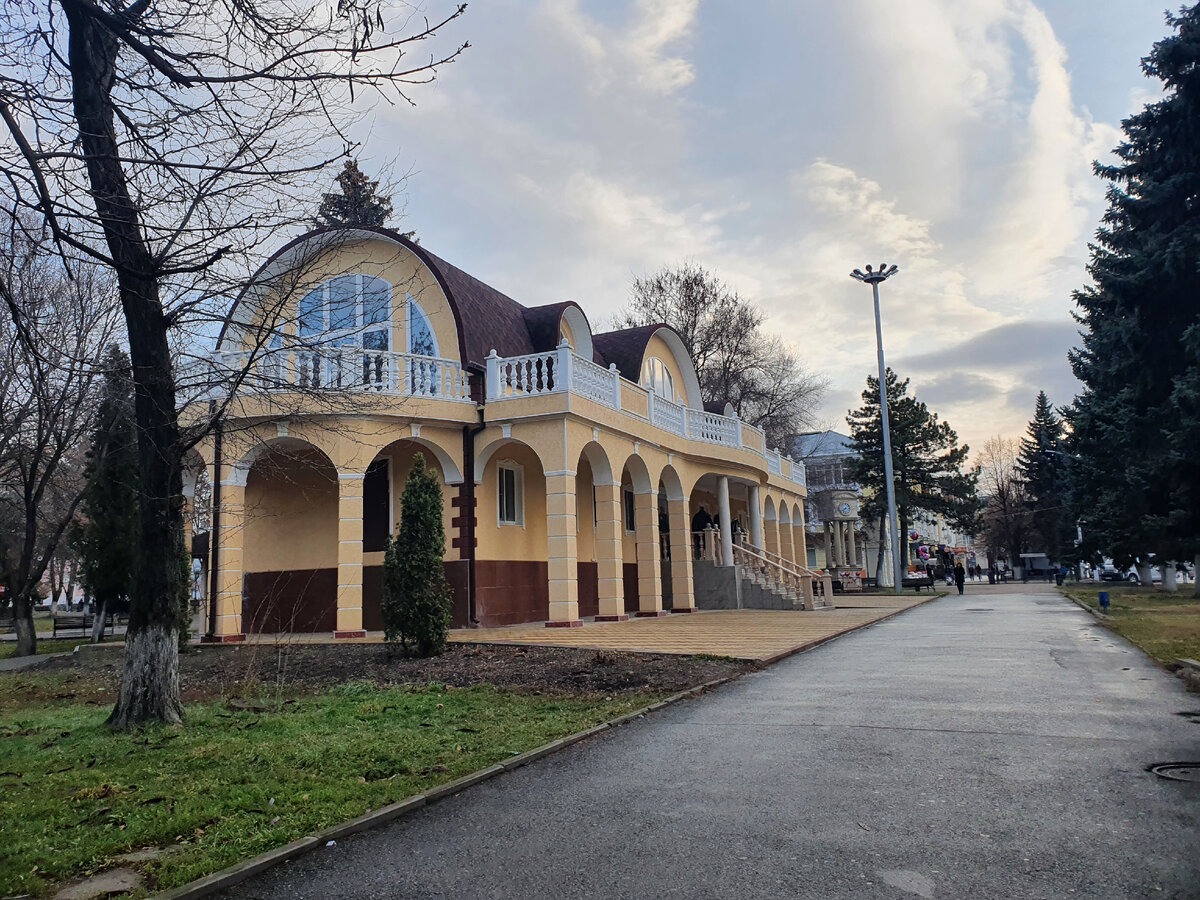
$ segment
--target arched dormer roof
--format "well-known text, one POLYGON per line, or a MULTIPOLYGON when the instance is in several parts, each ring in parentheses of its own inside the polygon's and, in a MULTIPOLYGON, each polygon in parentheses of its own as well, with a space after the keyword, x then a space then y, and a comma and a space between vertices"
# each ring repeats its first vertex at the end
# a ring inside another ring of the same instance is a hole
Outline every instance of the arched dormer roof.
POLYGON ((217 342, 218 350, 232 328, 244 323, 237 318, 243 304, 252 301, 256 293, 269 288, 290 267, 301 265, 315 253, 340 243, 379 239, 391 242, 407 249, 429 270, 447 298, 458 332, 460 358, 464 364, 483 369, 488 352, 493 348, 502 356, 518 356, 552 348, 558 344, 557 337, 548 348, 536 348, 524 315, 530 311, 514 300, 390 229, 364 226, 352 228, 324 228, 309 232, 291 241, 274 254, 258 271, 234 302, 224 320, 217 342))
POLYGON ((581 307, 575 301, 563 301, 558 303, 524 309, 524 318, 536 352, 545 352, 559 345, 564 320, 569 327, 576 341, 575 351, 584 358, 595 360, 595 353, 590 324, 581 307))
POLYGON ((694 364, 683 340, 675 329, 665 324, 654 324, 599 334, 592 337, 597 362, 605 365, 615 364, 623 377, 636 383, 640 382, 641 371, 647 348, 652 338, 656 336, 663 340, 670 349, 683 378, 683 392, 687 399, 687 405, 694 409, 703 409, 699 383, 694 364))

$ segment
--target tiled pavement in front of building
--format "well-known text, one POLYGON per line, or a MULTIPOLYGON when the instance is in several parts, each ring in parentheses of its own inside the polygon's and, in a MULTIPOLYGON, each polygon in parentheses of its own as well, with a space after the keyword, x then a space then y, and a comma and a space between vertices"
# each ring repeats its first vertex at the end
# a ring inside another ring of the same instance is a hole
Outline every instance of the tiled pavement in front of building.
POLYGON ((542 624, 455 630, 450 635, 451 642, 554 646, 693 655, 708 654, 755 660, 768 660, 870 624, 932 599, 933 594, 901 596, 836 596, 836 609, 815 611, 727 610, 609 623, 587 622, 584 627, 571 629, 546 629, 542 624))

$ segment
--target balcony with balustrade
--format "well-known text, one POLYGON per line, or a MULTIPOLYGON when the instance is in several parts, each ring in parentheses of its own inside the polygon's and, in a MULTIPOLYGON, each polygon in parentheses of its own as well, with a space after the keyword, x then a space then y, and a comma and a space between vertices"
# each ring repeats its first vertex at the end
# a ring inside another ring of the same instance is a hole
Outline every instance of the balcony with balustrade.
POLYGON ((733 417, 696 409, 670 400, 622 376, 615 365, 605 368, 579 355, 565 341, 554 351, 501 358, 494 350, 487 356, 485 385, 489 419, 574 412, 592 420, 609 422, 630 433, 642 433, 665 445, 675 443, 668 436, 695 443, 689 449, 697 454, 723 458, 762 467, 785 482, 806 487, 804 464, 768 447, 762 430, 733 417))

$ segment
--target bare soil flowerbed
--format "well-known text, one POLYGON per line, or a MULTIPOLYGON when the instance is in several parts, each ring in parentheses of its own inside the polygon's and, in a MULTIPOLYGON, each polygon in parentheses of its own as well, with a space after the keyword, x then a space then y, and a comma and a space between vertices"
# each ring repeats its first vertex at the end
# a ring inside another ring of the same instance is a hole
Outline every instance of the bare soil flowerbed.
MULTIPOLYGON (((192 649, 181 656, 181 686, 186 702, 222 697, 268 694, 278 691, 288 694, 318 692, 338 684, 366 681, 382 686, 437 683, 460 687, 480 685, 552 695, 579 694, 623 695, 641 693, 669 694, 725 676, 742 673, 755 667, 753 663, 732 659, 565 648, 488 645, 452 645, 444 655, 428 659, 407 658, 379 643, 322 644, 284 643, 261 643, 192 649)), ((116 648, 83 652, 75 659, 54 659, 40 668, 40 673, 73 673, 72 685, 87 686, 87 700, 99 701, 116 689, 120 674, 121 652, 116 648)), ((62 688, 57 685, 53 698, 64 699, 62 688)))

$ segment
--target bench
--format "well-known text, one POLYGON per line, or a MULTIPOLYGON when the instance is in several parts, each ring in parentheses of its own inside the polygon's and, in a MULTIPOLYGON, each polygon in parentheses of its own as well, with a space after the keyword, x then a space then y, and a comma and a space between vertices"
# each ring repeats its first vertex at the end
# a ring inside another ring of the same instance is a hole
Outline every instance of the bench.
MULTIPOLYGON (((86 636, 90 636, 94 623, 94 615, 90 613, 56 613, 53 617, 53 637, 57 638, 59 631, 81 631, 86 636)), ((104 629, 111 633, 114 625, 114 615, 110 614, 105 617, 104 629)))
POLYGON ((922 576, 912 576, 902 578, 902 589, 913 588, 918 592, 924 587, 928 587, 932 589, 934 585, 934 579, 927 575, 922 576))

